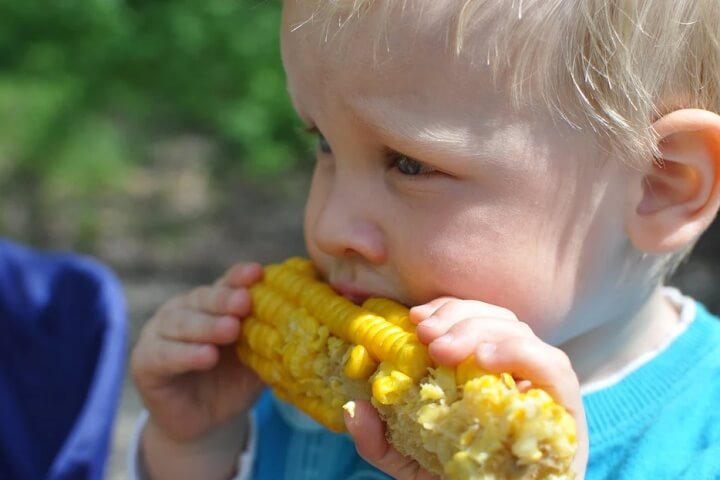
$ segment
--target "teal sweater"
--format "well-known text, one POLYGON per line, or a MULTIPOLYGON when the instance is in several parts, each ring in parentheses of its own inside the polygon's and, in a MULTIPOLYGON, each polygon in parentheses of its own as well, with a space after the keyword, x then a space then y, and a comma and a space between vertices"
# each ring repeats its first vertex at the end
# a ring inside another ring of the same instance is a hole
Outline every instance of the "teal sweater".
MULTIPOLYGON (((720 478, 720 321, 697 304, 695 321, 664 351, 617 383, 584 397, 590 432, 590 457, 586 480, 672 479, 711 480, 720 478)), ((324 429, 304 426, 301 422, 287 420, 289 413, 278 410, 278 403, 267 393, 255 409, 258 431, 257 453, 251 478, 279 480, 377 480, 390 478, 368 465, 356 454, 354 446, 347 435, 335 434, 324 429)))
POLYGON ((584 400, 590 435, 590 457, 586 479, 690 479, 695 480, 720 479, 720 321, 701 306, 697 305, 696 317, 687 330, 659 355, 611 387, 586 395, 584 400))

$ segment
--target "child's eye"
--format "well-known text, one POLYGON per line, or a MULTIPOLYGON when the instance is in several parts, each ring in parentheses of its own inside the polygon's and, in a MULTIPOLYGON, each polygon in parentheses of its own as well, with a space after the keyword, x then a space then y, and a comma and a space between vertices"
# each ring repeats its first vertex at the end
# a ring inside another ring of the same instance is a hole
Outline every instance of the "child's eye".
POLYGON ((393 166, 402 174, 408 176, 417 176, 432 173, 434 169, 418 161, 404 155, 396 154, 393 160, 393 166))
POLYGON ((321 153, 326 154, 331 154, 332 150, 329 143, 324 136, 318 129, 317 127, 312 126, 305 129, 305 131, 309 134, 316 136, 318 140, 318 149, 321 153))

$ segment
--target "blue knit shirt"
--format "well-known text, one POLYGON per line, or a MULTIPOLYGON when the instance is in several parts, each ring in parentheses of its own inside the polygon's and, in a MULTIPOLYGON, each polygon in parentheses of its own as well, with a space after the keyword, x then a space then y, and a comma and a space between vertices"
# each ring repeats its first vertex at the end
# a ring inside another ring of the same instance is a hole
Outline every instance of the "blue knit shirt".
MULTIPOLYGON (((585 396, 584 400, 590 435, 590 456, 586 479, 590 480, 603 479, 681 479, 704 480, 720 479, 720 321, 699 304, 689 304, 695 311, 695 317, 684 332, 667 348, 617 383, 585 396)), ((258 429, 257 450, 252 478, 279 480, 376 480, 389 478, 364 462, 356 453, 353 443, 347 435, 335 434, 320 428, 305 427, 284 410, 288 409, 266 393, 255 410, 258 429)))
POLYGON ((700 305, 696 305, 696 316, 685 332, 660 354, 613 386, 585 396, 584 400, 590 436, 590 456, 586 479, 690 479, 695 480, 720 479, 720 321, 700 305))

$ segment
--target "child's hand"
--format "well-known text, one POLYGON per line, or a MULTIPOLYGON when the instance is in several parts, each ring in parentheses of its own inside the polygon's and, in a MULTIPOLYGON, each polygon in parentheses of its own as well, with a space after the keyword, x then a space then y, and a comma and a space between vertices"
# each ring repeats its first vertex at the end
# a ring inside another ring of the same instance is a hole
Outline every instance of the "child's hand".
POLYGON ((149 413, 152 426, 174 441, 181 443, 192 442, 233 417, 248 410, 255 401, 263 386, 258 377, 237 360, 233 347, 241 331, 241 320, 251 312, 251 300, 247 287, 261 279, 262 270, 259 264, 237 264, 213 285, 200 287, 170 300, 162 306, 144 327, 131 357, 131 368, 135 383, 149 413))
POLYGON ((355 401, 355 408, 354 415, 350 416, 347 412, 344 413, 346 425, 355 442, 357 451, 367 462, 394 478, 401 480, 440 480, 437 476, 431 474, 420 466, 415 460, 404 456, 392 447, 388 442, 385 435, 385 426, 379 415, 370 402, 364 401, 355 401))
MULTIPOLYGON (((511 372, 522 392, 532 387, 543 389, 557 402, 565 407, 574 418, 577 426, 578 451, 572 465, 579 479, 584 478, 588 452, 588 438, 585 418, 578 379, 567 356, 563 351, 544 342, 536 336, 528 325, 519 321, 509 310, 481 302, 444 297, 410 309, 410 319, 417 324, 417 337, 427 345, 431 356, 437 364, 451 366, 456 365, 469 356, 474 355, 479 366, 492 373, 511 372)), ((383 433, 383 426, 371 405, 359 403, 355 419, 345 418, 349 430, 355 439, 358 451, 367 461, 396 478, 403 479, 420 479, 433 478, 426 472, 419 469, 417 463, 402 456, 388 445, 383 433)))

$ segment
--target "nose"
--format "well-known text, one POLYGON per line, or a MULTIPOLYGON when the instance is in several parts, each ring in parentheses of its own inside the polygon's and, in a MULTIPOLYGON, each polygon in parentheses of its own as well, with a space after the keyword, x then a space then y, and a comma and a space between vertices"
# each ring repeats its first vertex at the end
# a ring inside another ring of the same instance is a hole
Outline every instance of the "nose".
POLYGON ((327 196, 322 204, 317 206, 313 223, 313 238, 317 246, 323 253, 335 257, 359 256, 373 264, 382 264, 386 258, 385 236, 380 224, 381 205, 377 205, 377 199, 373 199, 371 195, 356 188, 340 188, 336 186, 327 196))

